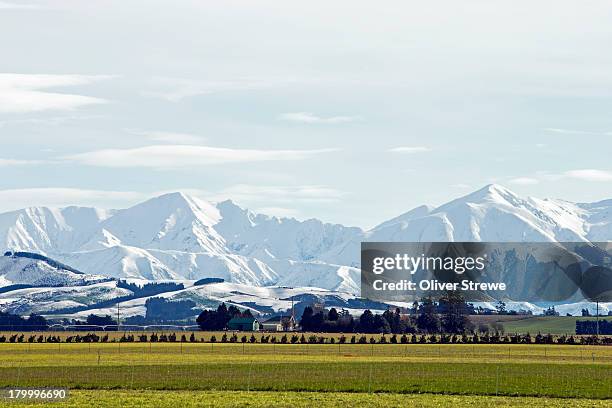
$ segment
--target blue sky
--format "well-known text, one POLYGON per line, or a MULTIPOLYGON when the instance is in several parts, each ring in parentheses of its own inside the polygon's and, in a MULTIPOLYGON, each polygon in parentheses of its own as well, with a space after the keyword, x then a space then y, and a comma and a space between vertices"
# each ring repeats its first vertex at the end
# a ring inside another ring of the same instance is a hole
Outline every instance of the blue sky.
POLYGON ((260 212, 369 227, 421 204, 437 205, 494 181, 522 194, 587 202, 612 197, 612 101, 612 3, 605 1, 504 1, 360 2, 312 2, 186 1, 170 2, 146 1, 0 1, 0 172, 0 211, 32 205, 95 205, 120 208, 161 192, 183 190, 212 201, 229 198, 260 212))

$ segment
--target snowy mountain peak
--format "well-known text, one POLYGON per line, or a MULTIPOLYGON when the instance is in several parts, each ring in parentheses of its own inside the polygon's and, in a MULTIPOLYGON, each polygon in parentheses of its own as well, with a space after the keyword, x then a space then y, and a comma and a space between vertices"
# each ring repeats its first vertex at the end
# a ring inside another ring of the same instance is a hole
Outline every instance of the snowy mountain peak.
POLYGON ((516 196, 516 194, 507 188, 499 184, 491 183, 476 191, 473 193, 485 192, 489 194, 508 195, 516 196))
POLYGON ((221 217, 227 220, 228 218, 235 219, 233 218, 247 219, 251 225, 254 225, 254 219, 256 216, 256 214, 247 209, 243 208, 233 201, 231 200, 226 200, 221 202, 217 203, 216 207, 220 213, 221 217))
POLYGON ((138 212, 145 212, 149 215, 165 217, 171 214, 181 214, 197 218, 204 224, 210 226, 218 222, 220 218, 218 209, 212 204, 181 192, 173 192, 157 196, 123 211, 138 212))
POLYGON ((556 199, 548 200, 521 197, 502 186, 492 184, 435 208, 421 206, 382 223, 366 232, 358 228, 326 223, 313 219, 302 221, 291 218, 278 218, 255 213, 229 200, 214 204, 180 192, 163 194, 126 209, 104 211, 90 208, 70 207, 59 209, 37 207, 0 214, 0 248, 42 253, 90 274, 143 279, 197 279, 216 276, 230 282, 256 286, 269 285, 304 286, 317 284, 327 289, 357 290, 359 286, 360 242, 365 241, 395 241, 416 242, 449 241, 537 242, 542 241, 606 241, 612 239, 612 200, 578 204, 556 199))
POLYGON ((102 223, 102 227, 116 237, 124 244, 131 246, 149 249, 169 249, 192 252, 198 252, 208 250, 219 250, 223 245, 223 239, 214 231, 213 226, 222 218, 217 208, 209 203, 182 193, 169 193, 151 199, 124 210, 117 211, 115 215, 102 223))
POLYGON ((443 211, 454 206, 460 205, 464 205, 468 203, 477 204, 485 204, 517 206, 522 205, 525 201, 512 191, 498 184, 489 184, 476 191, 454 200, 437 208, 436 211, 443 211))

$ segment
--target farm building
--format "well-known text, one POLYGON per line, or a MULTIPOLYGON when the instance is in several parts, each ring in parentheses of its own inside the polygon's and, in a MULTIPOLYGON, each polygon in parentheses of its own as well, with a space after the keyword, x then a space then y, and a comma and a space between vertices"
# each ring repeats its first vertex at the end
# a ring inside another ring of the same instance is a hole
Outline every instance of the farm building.
POLYGON ((297 324, 293 316, 275 316, 261 323, 262 330, 269 331, 293 331, 297 329, 297 324))
POLYGON ((227 325, 228 330, 249 331, 258 331, 260 328, 260 323, 256 318, 252 317, 235 317, 230 319, 227 325))

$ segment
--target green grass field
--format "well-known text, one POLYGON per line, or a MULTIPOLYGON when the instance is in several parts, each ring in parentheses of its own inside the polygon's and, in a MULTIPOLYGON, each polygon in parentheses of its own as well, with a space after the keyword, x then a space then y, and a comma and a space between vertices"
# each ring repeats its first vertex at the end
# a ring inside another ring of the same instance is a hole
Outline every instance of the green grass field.
MULTIPOLYGON (((378 408, 391 407, 443 408, 448 407, 487 407, 491 406, 525 408, 556 408, 563 407, 586 408, 602 408, 610 406, 610 401, 606 400, 517 397, 501 397, 423 394, 386 394, 315 392, 215 391, 149 391, 137 390, 89 391, 78 390, 72 392, 69 400, 62 403, 54 403, 50 406, 63 408, 89 406, 153 407, 157 408, 194 407, 224 408, 231 407, 267 407, 308 408, 315 406, 319 408, 353 406, 378 408)), ((40 407, 41 403, 31 404, 16 403, 6 405, 18 407, 40 407)))
MULTIPOLYGON (((525 333, 536 334, 539 332, 543 334, 566 334, 571 335, 575 333, 576 324, 576 320, 596 320, 595 317, 558 316, 533 316, 535 317, 519 318, 517 320, 503 321, 500 322, 503 326, 506 333, 525 333)), ((600 321, 605 320, 612 321, 612 317, 599 317, 600 321)))
POLYGON ((504 406, 561 406, 571 398, 571 406, 611 406, 612 399, 612 347, 599 346, 415 344, 401 345, 315 344, 292 344, 118 343, 0 343, 0 387, 66 387, 74 391, 68 404, 73 404, 92 395, 103 400, 99 405, 116 405, 117 398, 125 398, 123 405, 136 405, 152 391, 162 406, 172 404, 172 394, 187 404, 208 398, 220 400, 215 406, 244 406, 240 401, 249 401, 254 406, 267 406, 270 399, 284 398, 287 406, 310 405, 312 398, 331 401, 328 406, 337 405, 346 399, 364 406, 393 406, 406 405, 405 401, 422 406, 479 406, 490 397, 497 396, 504 406))

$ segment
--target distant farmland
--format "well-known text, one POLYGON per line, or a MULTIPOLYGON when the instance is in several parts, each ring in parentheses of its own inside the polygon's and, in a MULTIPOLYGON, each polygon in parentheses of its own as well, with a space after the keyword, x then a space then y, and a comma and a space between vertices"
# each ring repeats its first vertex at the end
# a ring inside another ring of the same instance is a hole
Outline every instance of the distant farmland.
MULTIPOLYGON (((520 316, 504 315, 500 316, 492 315, 470 316, 471 320, 477 325, 481 323, 491 326, 493 324, 500 323, 506 333, 519 333, 523 334, 527 333, 534 334, 540 333, 544 334, 565 335, 574 335, 577 320, 596 320, 596 317, 562 316, 520 316)), ((612 317, 600 317, 599 321, 607 320, 612 322, 612 317)))

